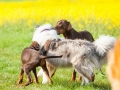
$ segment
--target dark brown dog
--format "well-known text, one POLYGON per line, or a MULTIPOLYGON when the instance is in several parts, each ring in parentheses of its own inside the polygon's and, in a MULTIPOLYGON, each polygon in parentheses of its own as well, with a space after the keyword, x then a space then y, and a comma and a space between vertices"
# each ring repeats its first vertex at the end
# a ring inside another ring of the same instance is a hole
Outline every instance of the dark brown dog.
POLYGON ((32 83, 32 79, 30 75, 30 71, 32 70, 34 75, 35 82, 38 83, 38 80, 36 72, 36 68, 37 66, 41 66, 46 75, 48 79, 50 84, 52 84, 52 82, 49 75, 48 70, 46 67, 46 63, 45 59, 50 58, 59 58, 63 56, 44 56, 40 54, 39 48, 39 44, 37 42, 33 42, 30 47, 25 48, 22 52, 21 57, 22 62, 22 66, 19 81, 18 79, 18 84, 21 84, 23 80, 24 73, 25 71, 28 81, 24 84, 21 86, 26 86, 32 83))
MULTIPOLYGON (((76 31, 75 30, 72 26, 70 22, 66 20, 61 20, 57 22, 55 28, 54 26, 55 31, 56 29, 58 34, 63 34, 63 36, 67 39, 83 39, 93 42, 94 40, 94 39, 91 33, 85 30, 83 31, 78 32, 76 31)), ((72 76, 71 81, 74 81, 76 77, 76 73, 74 69, 72 76)), ((80 78, 79 79, 80 81, 80 78)))

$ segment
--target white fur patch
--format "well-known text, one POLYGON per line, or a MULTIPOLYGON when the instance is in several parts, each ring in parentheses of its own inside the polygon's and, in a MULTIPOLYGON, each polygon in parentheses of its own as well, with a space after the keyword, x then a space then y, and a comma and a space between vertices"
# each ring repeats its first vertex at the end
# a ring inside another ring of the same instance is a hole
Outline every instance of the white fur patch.
POLYGON ((52 40, 52 39, 60 38, 57 34, 56 30, 50 28, 52 28, 50 24, 45 24, 37 28, 36 28, 36 31, 34 33, 32 41, 37 41, 39 44, 41 48, 46 43, 47 40, 52 40), (45 29, 50 29, 50 30, 45 30, 45 29), (44 32, 43 30, 45 30, 44 32), (43 31, 43 32, 42 32, 43 31))
POLYGON ((43 31, 41 30, 47 29, 51 29, 52 28, 51 24, 45 24, 40 26, 36 28, 35 27, 36 31, 33 33, 39 33, 43 31))
POLYGON ((96 46, 96 52, 101 56, 103 56, 106 52, 108 49, 112 48, 114 44, 116 41, 116 39, 114 37, 110 36, 101 35, 98 39, 94 41, 94 45, 96 46))

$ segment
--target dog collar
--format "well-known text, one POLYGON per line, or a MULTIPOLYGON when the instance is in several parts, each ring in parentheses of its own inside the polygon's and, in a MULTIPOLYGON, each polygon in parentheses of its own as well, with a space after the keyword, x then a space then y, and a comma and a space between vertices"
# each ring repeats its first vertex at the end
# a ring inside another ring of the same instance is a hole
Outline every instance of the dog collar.
POLYGON ((45 31, 49 31, 51 29, 45 29, 40 32, 40 33, 45 31))
POLYGON ((52 29, 45 29, 40 32, 40 33, 46 31, 48 31, 55 28, 50 28, 52 29))

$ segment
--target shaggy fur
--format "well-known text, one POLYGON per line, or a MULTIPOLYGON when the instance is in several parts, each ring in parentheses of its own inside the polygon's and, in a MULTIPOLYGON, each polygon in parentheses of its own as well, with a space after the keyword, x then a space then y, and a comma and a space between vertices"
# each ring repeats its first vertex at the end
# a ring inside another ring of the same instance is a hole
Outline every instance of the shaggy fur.
POLYGON ((23 76, 25 71, 28 81, 24 84, 21 86, 26 86, 32 83, 32 79, 30 73, 31 69, 32 70, 34 75, 35 81, 37 84, 38 82, 38 80, 36 72, 36 68, 37 66, 41 66, 43 70, 47 77, 47 79, 51 85, 52 82, 51 79, 50 80, 48 69, 46 67, 46 63, 45 59, 48 58, 59 58, 62 56, 44 56, 40 54, 39 48, 39 44, 38 43, 34 41, 31 45, 31 46, 28 47, 23 50, 21 55, 22 65, 20 76, 19 81, 18 79, 18 84, 21 84, 23 80, 23 76))
MULTIPOLYGON (((47 59, 47 63, 52 66, 53 66, 52 71, 51 70, 50 68, 49 70, 50 74, 52 75, 55 71, 56 68, 61 67, 69 67, 73 66, 73 67, 82 77, 82 85, 87 84, 94 81, 94 68, 102 69, 101 68, 102 66, 106 60, 106 54, 109 49, 112 48, 115 41, 115 38, 110 36, 102 36, 93 43, 89 42, 90 41, 80 40, 59 40, 58 41, 57 36, 55 40, 51 39, 50 35, 48 36, 44 36, 44 40, 46 40, 46 37, 50 39, 47 40, 52 40, 52 43, 51 41, 49 49, 46 54, 47 55, 60 55, 62 52, 63 56, 63 57, 59 59, 47 59), (97 44, 98 43, 100 44, 97 44)), ((41 39, 37 38, 36 42, 42 43, 41 39)), ((45 83, 47 82, 43 80, 44 84, 45 83)), ((44 33, 47 33, 47 31, 44 31, 44 33)), ((40 36, 43 33, 39 33, 40 36)), ((44 77, 46 76, 43 73, 44 77)), ((57 32, 56 34, 53 36, 56 36, 57 32)), ((45 45, 45 44, 46 43, 42 44, 45 45)), ((44 52, 44 51, 45 50, 41 51, 44 52)), ((35 33, 34 36, 35 38, 35 33)), ((48 41, 43 41, 46 42, 48 41)), ((41 46, 40 48, 42 48, 41 46)), ((45 28, 46 30, 46 27, 45 28)))
POLYGON ((34 33, 32 41, 37 41, 41 47, 43 47, 47 40, 51 40, 57 38, 59 38, 59 36, 58 36, 56 31, 54 29, 50 29, 52 28, 50 24, 45 24, 39 27, 36 27, 36 29, 34 33))

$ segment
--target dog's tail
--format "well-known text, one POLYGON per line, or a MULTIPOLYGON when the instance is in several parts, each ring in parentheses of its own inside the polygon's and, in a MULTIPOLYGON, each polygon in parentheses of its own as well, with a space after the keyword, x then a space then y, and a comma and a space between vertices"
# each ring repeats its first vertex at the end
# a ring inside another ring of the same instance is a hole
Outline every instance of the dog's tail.
POLYGON ((42 59, 53 58, 60 58, 64 55, 58 56, 46 56, 40 55, 41 60, 42 59))
POLYGON ((101 35, 98 39, 93 42, 96 47, 96 52, 100 55, 98 56, 103 56, 107 51, 113 47, 116 40, 114 37, 110 36, 101 35))
POLYGON ((110 36, 101 35, 98 39, 93 42, 93 45, 94 43, 96 50, 95 48, 95 52, 97 56, 99 61, 100 66, 101 68, 103 64, 104 65, 107 61, 106 58, 105 59, 103 58, 106 57, 106 54, 112 47, 113 49, 114 44, 116 41, 116 39, 114 37, 110 36))

